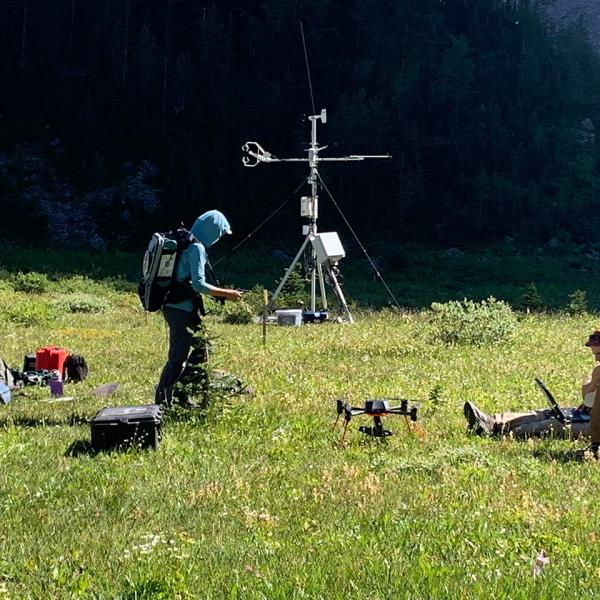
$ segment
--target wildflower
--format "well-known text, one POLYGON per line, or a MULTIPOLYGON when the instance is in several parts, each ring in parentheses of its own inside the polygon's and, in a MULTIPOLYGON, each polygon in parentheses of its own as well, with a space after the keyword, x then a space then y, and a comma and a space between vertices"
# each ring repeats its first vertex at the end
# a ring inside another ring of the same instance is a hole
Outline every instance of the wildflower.
POLYGON ((533 576, 536 577, 540 575, 542 570, 550 561, 549 557, 545 554, 544 550, 541 550, 536 557, 534 563, 532 571, 533 576))

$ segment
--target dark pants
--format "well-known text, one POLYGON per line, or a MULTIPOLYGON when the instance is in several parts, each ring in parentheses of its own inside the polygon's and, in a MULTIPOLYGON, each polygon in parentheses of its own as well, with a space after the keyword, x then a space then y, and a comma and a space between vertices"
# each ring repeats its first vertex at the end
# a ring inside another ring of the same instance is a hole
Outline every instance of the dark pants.
POLYGON ((193 336, 200 324, 200 318, 197 312, 189 312, 175 308, 165 307, 162 312, 169 329, 169 346, 168 359, 163 369, 155 394, 155 403, 171 405, 173 398, 173 387, 177 381, 185 382, 187 373, 191 373, 196 366, 207 361, 206 347, 194 348, 190 354, 193 342, 193 336))

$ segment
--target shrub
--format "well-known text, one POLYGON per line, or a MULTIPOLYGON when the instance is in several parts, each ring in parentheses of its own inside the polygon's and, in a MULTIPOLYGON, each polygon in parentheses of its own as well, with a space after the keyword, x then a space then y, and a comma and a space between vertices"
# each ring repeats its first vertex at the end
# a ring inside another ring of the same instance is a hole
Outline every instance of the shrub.
POLYGON ((586 291, 577 289, 568 296, 569 301, 567 307, 567 312, 572 315, 582 315, 586 313, 588 308, 587 303, 587 296, 586 291))
POLYGON ((534 312, 539 312, 543 311, 544 307, 543 302, 535 284, 536 283, 530 282, 526 287, 521 299, 521 303, 524 309, 534 312))
POLYGON ((248 324, 252 322, 254 317, 254 312, 251 306, 243 300, 236 302, 229 302, 225 304, 222 315, 223 322, 231 324, 248 324))
MULTIPOLYGON (((301 272, 301 265, 297 263, 285 283, 277 299, 277 306, 282 307, 297 307, 307 302, 308 298, 306 287, 306 281, 301 272)), ((278 287, 283 277, 276 282, 278 287)))
POLYGON ((516 327, 516 316, 508 304, 491 297, 478 303, 470 300, 454 301, 443 303, 433 303, 431 307, 432 313, 429 320, 433 330, 433 339, 450 344, 464 344, 480 346, 509 339, 516 327))
POLYGON ((20 326, 34 326, 46 324, 53 320, 55 315, 46 302, 28 300, 15 303, 4 309, 4 317, 10 322, 20 326))
POLYGON ((250 290, 244 293, 243 298, 243 302, 249 306, 254 314, 258 315, 262 314, 264 305, 264 297, 263 286, 257 284, 250 290))
POLYGON ((54 306, 59 310, 63 312, 76 313, 99 313, 106 312, 110 307, 110 303, 101 297, 89 294, 77 293, 66 295, 55 301, 54 306))
POLYGON ((13 276, 11 282, 12 286, 15 291, 29 293, 43 293, 47 291, 50 285, 50 282, 48 278, 45 274, 34 272, 22 273, 24 272, 19 272, 13 276))

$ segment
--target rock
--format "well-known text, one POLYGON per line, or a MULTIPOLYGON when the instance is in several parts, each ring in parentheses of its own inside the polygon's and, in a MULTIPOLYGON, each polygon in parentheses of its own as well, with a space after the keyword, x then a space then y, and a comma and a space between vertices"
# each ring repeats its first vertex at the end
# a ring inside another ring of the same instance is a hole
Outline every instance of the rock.
POLYGON ((585 253, 585 257, 591 260, 599 260, 600 258, 600 253, 594 249, 590 249, 585 253))
POLYGON ((595 129, 594 125, 591 119, 590 118, 586 118, 580 123, 582 130, 583 130, 589 133, 594 133, 595 129))
POLYGON ((463 256, 464 256, 464 252, 459 249, 455 247, 452 247, 444 251, 443 255, 446 257, 451 258, 459 258, 463 256))

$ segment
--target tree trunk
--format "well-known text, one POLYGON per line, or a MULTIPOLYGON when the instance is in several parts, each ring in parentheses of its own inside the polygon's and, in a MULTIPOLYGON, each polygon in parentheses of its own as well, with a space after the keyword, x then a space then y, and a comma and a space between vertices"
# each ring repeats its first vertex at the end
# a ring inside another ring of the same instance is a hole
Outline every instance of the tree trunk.
POLYGON ((72 0, 71 5, 71 16, 70 20, 69 41, 69 47, 72 51, 73 46, 74 38, 75 18, 76 6, 76 0, 72 0))
POLYGON ((162 97, 161 117, 162 131, 165 132, 166 128, 166 105, 167 91, 168 69, 169 46, 170 38, 170 21, 172 0, 167 0, 167 10, 165 30, 165 46, 164 53, 163 74, 162 97))
POLYGON ((130 1, 126 0, 125 5, 125 25, 124 40, 123 53, 122 78, 122 89, 124 95, 124 90, 126 82, 127 73, 128 55, 128 42, 129 30, 130 8, 130 1))
POLYGON ((22 73, 24 66, 25 59, 26 39, 27 34, 28 14, 28 0, 24 0, 23 9, 23 18, 22 29, 21 42, 20 65, 20 70, 22 73))

